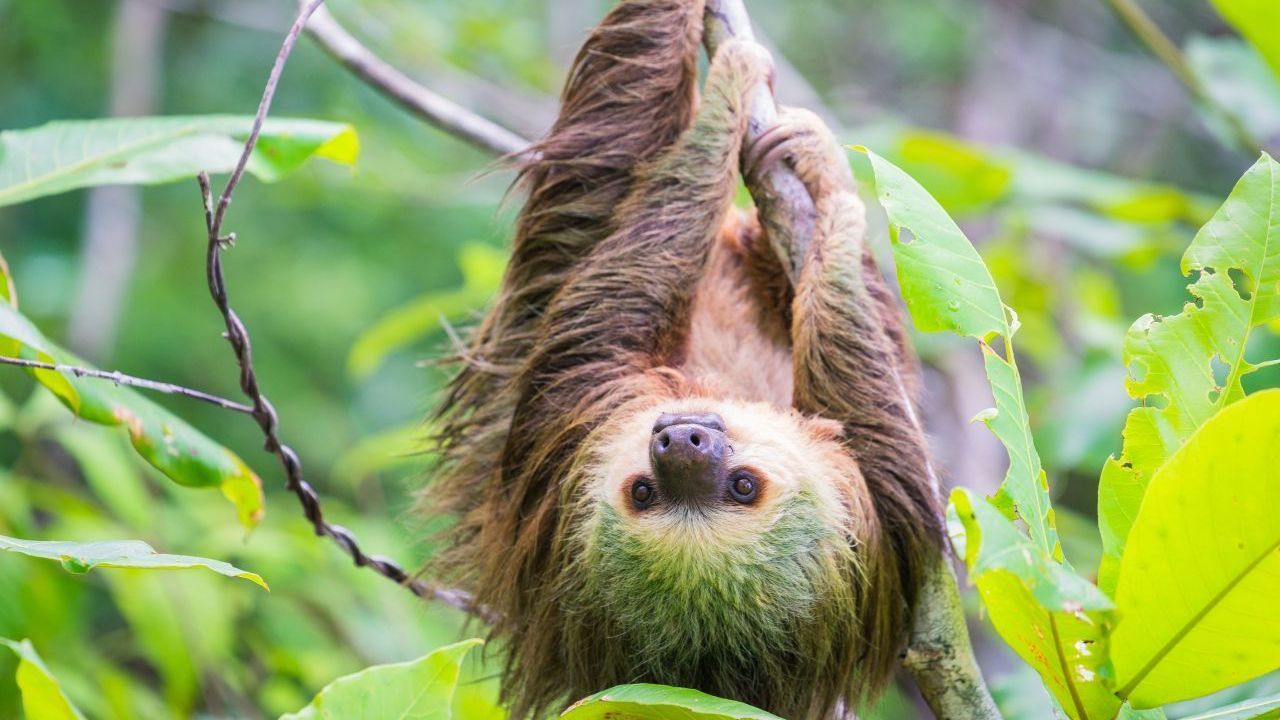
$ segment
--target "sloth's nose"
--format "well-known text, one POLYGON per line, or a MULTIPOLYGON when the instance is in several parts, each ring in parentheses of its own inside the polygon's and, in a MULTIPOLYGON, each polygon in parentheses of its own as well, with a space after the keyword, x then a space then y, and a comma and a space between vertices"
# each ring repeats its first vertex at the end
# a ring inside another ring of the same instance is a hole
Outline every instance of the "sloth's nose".
POLYGON ((653 434, 650 450, 651 465, 660 493, 674 501, 697 503, 709 500, 716 495, 721 477, 724 473, 725 438, 723 430, 694 422, 682 422, 661 427, 653 434))

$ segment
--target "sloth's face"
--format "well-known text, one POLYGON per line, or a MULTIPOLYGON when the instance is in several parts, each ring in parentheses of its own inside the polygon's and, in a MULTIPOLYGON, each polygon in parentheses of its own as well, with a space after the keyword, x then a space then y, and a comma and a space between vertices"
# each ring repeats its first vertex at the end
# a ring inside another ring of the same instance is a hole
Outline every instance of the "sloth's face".
POLYGON ((629 636, 635 656, 652 677, 670 677, 669 670, 709 647, 755 655, 769 648, 779 651, 792 645, 794 634, 814 619, 819 604, 848 601, 858 574, 857 552, 862 520, 870 515, 856 464, 838 442, 838 426, 761 404, 687 400, 673 401, 628 413, 600 430, 588 474, 588 490, 579 509, 583 604, 608 608, 616 631, 629 636))
POLYGON ((631 533, 662 545, 714 540, 718 546, 751 542, 777 523, 784 509, 803 501, 824 525, 843 526, 847 509, 841 489, 859 479, 857 469, 838 442, 839 428, 834 422, 806 418, 759 403, 680 400, 628 412, 601 433, 610 440, 600 443, 591 475, 594 500, 611 508, 631 533))

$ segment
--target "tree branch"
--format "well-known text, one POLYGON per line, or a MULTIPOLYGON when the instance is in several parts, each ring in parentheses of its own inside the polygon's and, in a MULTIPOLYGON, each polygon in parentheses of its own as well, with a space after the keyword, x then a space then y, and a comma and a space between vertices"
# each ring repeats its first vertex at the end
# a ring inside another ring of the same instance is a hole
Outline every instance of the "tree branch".
POLYGON ((95 369, 63 364, 55 364, 5 356, 0 356, 0 364, 4 364, 34 369, 49 370, 81 377, 109 380, 115 384, 141 388, 168 394, 181 396, 211 404, 226 409, 247 414, 253 414, 252 407, 204 392, 168 383, 159 382, 124 374, 118 371, 103 371, 95 369))
POLYGON ((308 33, 324 51, 369 85, 428 123, 471 144, 475 147, 498 156, 518 155, 529 147, 529 141, 422 86, 375 55, 339 24, 326 8, 319 8, 305 26, 308 33))
POLYGON ((250 338, 246 328, 230 305, 221 264, 220 252, 234 243, 234 233, 223 235, 223 222, 234 191, 257 142, 260 130, 268 112, 286 61, 307 20, 322 4, 323 0, 307 0, 285 38, 266 84, 250 133, 235 169, 215 204, 208 174, 203 172, 198 176, 204 207, 207 236, 206 273, 210 295, 223 318, 226 329, 225 336, 231 345, 240 371, 240 387, 251 402, 250 414, 258 424, 265 438, 265 449, 279 459, 286 478, 286 487, 297 496, 306 517, 318 535, 329 537, 347 553, 357 566, 370 568, 423 598, 434 599, 491 621, 492 617, 485 608, 476 605, 470 595, 460 590, 437 587, 409 574, 392 559, 365 554, 352 533, 344 527, 326 522, 317 493, 303 478, 301 462, 296 452, 280 440, 278 415, 259 385, 253 363, 250 338))

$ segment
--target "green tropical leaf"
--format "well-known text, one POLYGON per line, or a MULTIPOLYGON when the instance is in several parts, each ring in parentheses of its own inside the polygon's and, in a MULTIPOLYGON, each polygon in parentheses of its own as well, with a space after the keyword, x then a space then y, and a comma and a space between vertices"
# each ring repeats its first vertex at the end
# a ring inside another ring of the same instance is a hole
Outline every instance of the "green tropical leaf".
MULTIPOLYGON (((251 528, 262 516, 264 503, 260 479, 238 456, 207 437, 180 418, 126 387, 115 386, 104 380, 78 377, 48 369, 30 369, 30 373, 80 418, 99 424, 124 427, 134 448, 140 456, 176 483, 193 488, 218 488, 236 508, 240 523, 251 528)), ((33 324, 7 303, 0 301, 0 355, 28 358, 80 367, 91 366, 47 340, 33 324)))
POLYGON ((1272 0, 1210 0, 1220 13, 1248 40, 1252 43, 1263 56, 1280 79, 1280 39, 1273 30, 1280 25, 1280 4, 1272 0))
POLYGON ((997 406, 979 416, 1007 448, 1011 464, 999 492, 1012 501, 1038 548, 1057 559, 1062 557, 1048 492, 1047 479, 1033 441, 1020 378, 1013 353, 1012 338, 1017 329, 1016 317, 1004 306, 989 271, 963 232, 921 185, 891 163, 863 148, 870 160, 878 199, 887 213, 898 278, 907 307, 917 328, 923 331, 947 330, 977 339, 982 345, 986 370, 997 406), (1004 357, 988 346, 998 335, 1003 341, 1004 357), (908 229, 913 237, 909 241, 901 236, 901 229, 908 229))
POLYGON ((1275 470, 1280 466, 1280 390, 1267 390, 1233 403, 1208 420, 1152 478, 1129 536, 1118 577, 1116 599, 1120 619, 1111 639, 1118 694, 1137 707, 1152 707, 1209 693, 1280 668, 1280 613, 1274 612, 1280 592, 1280 487, 1275 470))
POLYGON ((190 569, 203 568, 229 577, 244 578, 266 589, 267 585, 258 574, 242 570, 222 561, 197 557, 157 553, 148 543, 136 540, 82 542, 25 540, 0 535, 0 549, 40 558, 58 560, 68 572, 82 574, 98 567, 145 569, 190 569))
POLYGON ((1040 675, 1046 687, 1070 717, 1076 720, 1112 720, 1122 705, 1104 682, 1107 634, 1111 621, 1111 601, 1093 585, 1061 564, 1023 535, 1005 515, 990 502, 964 489, 954 490, 948 510, 948 529, 968 568, 970 580, 976 585, 993 626, 1010 647, 1040 675))
MULTIPOLYGON (((199 171, 227 172, 234 168, 254 120, 246 115, 124 118, 53 122, 36 128, 0 132, 0 207, 87 186, 110 184, 153 184, 194 177, 199 171)), ((274 181, 298 167, 310 156, 324 157, 346 165, 354 162, 359 151, 355 131, 347 124, 310 120, 268 119, 246 170, 266 181, 274 181)))
POLYGON ((319 692, 311 703, 300 711, 282 716, 281 720, 305 720, 320 719, 345 720, 383 720, 388 717, 409 720, 449 720, 453 719, 452 702, 461 672, 462 662, 472 649, 482 644, 482 640, 473 639, 440 648, 417 660, 403 663, 375 666, 334 681, 319 692))
POLYGON ((634 684, 619 686, 597 693, 574 704, 560 716, 561 720, 611 720, 615 718, 630 720, 783 720, 777 716, 740 702, 718 698, 695 690, 650 684, 634 684))
POLYGON ((18 685, 22 695, 23 707, 27 720, 84 720, 84 717, 63 692, 59 683, 46 666, 28 639, 18 642, 0 637, 0 643, 10 648, 20 658, 16 676, 18 685))
POLYGON ((1121 554, 1150 476, 1210 417, 1245 394, 1240 379, 1258 368, 1245 357, 1252 329, 1280 318, 1280 176, 1280 164, 1265 154, 1240 180, 1220 209, 1194 238, 1182 261, 1183 274, 1200 273, 1189 289, 1196 301, 1187 303, 1180 314, 1171 317, 1143 316, 1128 330, 1123 358, 1131 371, 1125 385, 1130 395, 1143 403, 1126 418, 1122 455, 1107 461, 1100 480, 1098 513, 1105 551, 1099 577, 1103 590, 1112 591, 1121 554))

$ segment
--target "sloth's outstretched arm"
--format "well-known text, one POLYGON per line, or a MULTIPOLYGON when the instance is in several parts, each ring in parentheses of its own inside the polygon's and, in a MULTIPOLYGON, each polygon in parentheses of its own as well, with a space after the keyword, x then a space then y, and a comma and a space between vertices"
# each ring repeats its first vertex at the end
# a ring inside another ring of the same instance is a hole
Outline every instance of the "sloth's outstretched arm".
POLYGON ((868 569, 875 616, 910 610, 907 647, 886 632, 902 623, 865 628, 878 656, 870 660, 873 667, 893 666, 900 652, 939 719, 995 719, 1000 717, 975 664, 940 525, 940 500, 911 394, 916 382, 916 370, 896 305, 865 243, 865 209, 859 200, 845 153, 818 117, 804 111, 784 110, 779 124, 764 133, 747 152, 747 185, 760 206, 760 222, 782 265, 793 270, 792 330, 796 408, 840 421, 874 499, 884 546, 871 560, 896 558, 898 562, 868 569), (812 217, 797 214, 794 205, 774 205, 765 178, 783 161, 808 189, 815 210, 812 217))

